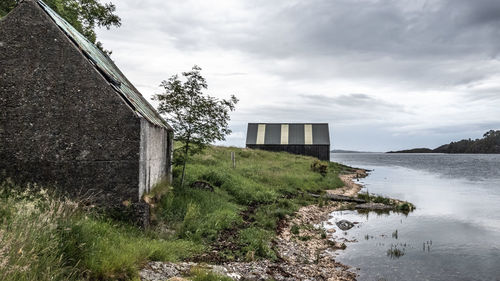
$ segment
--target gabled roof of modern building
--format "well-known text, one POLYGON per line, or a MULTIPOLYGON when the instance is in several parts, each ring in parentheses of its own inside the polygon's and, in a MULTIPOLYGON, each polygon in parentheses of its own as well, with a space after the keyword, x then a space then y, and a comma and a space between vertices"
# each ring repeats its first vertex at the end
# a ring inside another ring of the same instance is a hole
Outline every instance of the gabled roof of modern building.
POLYGON ((247 136, 246 144, 249 145, 330 145, 329 128, 328 123, 248 123, 247 136))
POLYGON ((68 37, 82 52, 92 63, 97 70, 107 79, 110 84, 122 97, 129 106, 137 113, 153 124, 171 130, 173 130, 152 106, 131 83, 108 56, 102 52, 99 48, 87 39, 70 24, 66 21, 41 0, 35 0, 40 6, 68 37))

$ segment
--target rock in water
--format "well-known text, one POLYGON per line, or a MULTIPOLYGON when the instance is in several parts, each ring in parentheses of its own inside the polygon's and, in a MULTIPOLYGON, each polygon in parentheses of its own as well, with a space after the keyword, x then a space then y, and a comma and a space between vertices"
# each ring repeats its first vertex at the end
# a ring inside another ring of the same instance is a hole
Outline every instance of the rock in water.
POLYGON ((341 220, 337 222, 336 221, 336 225, 342 230, 345 231, 350 229, 355 226, 354 225, 352 222, 345 220, 341 220))

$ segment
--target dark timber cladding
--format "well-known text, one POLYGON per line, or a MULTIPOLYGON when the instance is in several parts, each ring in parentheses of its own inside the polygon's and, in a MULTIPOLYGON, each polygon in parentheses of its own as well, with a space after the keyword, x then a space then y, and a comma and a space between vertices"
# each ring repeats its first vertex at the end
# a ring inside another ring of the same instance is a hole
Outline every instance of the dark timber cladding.
POLYGON ((327 123, 249 123, 248 125, 246 145, 248 148, 259 149, 274 151, 284 151, 296 154, 306 155, 315 157, 321 160, 330 160, 330 148, 329 127, 327 123))
POLYGON ((40 0, 21 0, 13 11, 0 20, 0 177, 9 177, 19 182, 33 182, 61 188, 71 195, 89 197, 102 205, 120 205, 126 201, 140 206, 142 195, 161 179, 170 179, 173 132, 171 128, 115 65, 112 60, 40 0))

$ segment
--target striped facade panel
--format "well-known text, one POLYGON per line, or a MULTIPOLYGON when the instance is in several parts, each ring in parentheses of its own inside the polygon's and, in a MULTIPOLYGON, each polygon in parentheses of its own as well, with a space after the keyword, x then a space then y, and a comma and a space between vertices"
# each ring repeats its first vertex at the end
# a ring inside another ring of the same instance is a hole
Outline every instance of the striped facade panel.
POLYGON ((281 124, 281 139, 280 144, 283 145, 287 145, 289 142, 289 125, 287 124, 281 124))
POLYGON ((248 124, 246 143, 247 144, 256 144, 258 125, 259 124, 254 124, 250 123, 252 124, 248 124))
POLYGON ((304 124, 289 124, 289 144, 294 145, 294 144, 298 144, 302 145, 305 143, 304 128, 304 124))
POLYGON ((314 142, 314 144, 330 144, 330 141, 328 124, 312 124, 312 135, 314 142))
POLYGON ((329 161, 330 157, 330 147, 329 126, 325 123, 320 124, 316 123, 265 123, 249 123, 248 126, 246 146, 249 148, 276 151, 285 151, 291 153, 312 156, 320 159, 329 161))
POLYGON ((265 137, 264 145, 265 144, 280 144, 281 142, 281 124, 266 124, 265 137))
POLYGON ((259 124, 257 130, 257 135, 256 144, 265 144, 265 140, 266 124, 259 124))
POLYGON ((313 143, 313 138, 312 125, 310 124, 305 124, 304 127, 304 144, 308 145, 312 145, 313 143))

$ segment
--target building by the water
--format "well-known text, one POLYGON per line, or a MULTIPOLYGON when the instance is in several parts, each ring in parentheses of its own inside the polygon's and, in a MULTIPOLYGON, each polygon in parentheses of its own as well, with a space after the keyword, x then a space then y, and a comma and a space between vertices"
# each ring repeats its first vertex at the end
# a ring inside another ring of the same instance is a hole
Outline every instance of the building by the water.
POLYGON ((329 127, 327 123, 249 123, 247 131, 246 148, 259 149, 273 151, 285 151, 291 153, 316 157, 321 160, 330 161, 330 144, 329 127))

